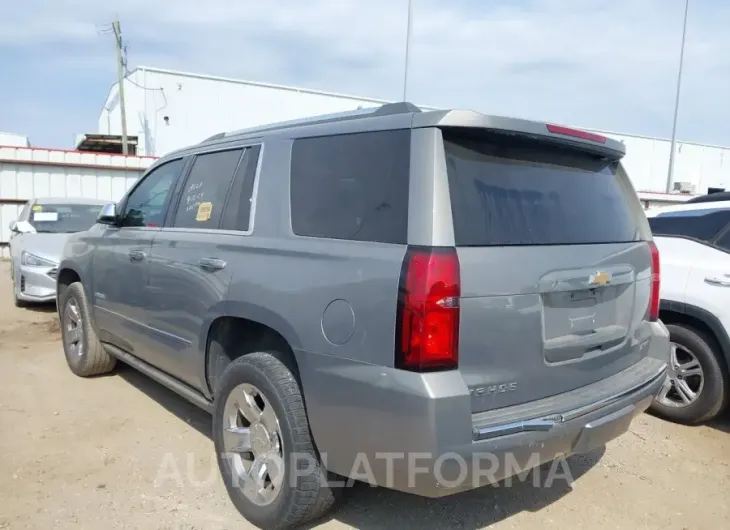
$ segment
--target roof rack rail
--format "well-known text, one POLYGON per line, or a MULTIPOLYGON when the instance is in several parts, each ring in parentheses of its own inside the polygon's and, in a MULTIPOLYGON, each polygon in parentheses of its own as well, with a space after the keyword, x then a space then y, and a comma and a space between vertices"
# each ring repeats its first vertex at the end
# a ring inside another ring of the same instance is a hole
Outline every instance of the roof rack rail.
POLYGON ((403 102, 388 103, 381 106, 372 114, 375 115, 386 115, 406 113, 422 112, 420 108, 413 104, 412 103, 403 101, 403 102))
POLYGON ((211 141, 220 139, 224 137, 225 137, 226 133, 225 132, 221 132, 207 138, 201 142, 199 143, 206 143, 211 141))
POLYGON ((367 117, 372 117, 411 113, 422 112, 420 108, 413 104, 408 102, 397 102, 395 103, 388 103, 375 107, 358 108, 358 109, 336 113, 332 113, 285 121, 231 131, 219 133, 208 138, 200 143, 203 143, 239 135, 261 132, 260 133, 290 128, 301 125, 311 125, 335 122, 367 117))

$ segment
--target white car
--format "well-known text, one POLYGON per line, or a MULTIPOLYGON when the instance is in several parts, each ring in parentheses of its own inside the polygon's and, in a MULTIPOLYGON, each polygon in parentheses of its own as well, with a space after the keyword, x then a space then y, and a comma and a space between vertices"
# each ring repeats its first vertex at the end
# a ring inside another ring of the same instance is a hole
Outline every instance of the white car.
POLYGON ((672 345, 669 378, 650 409, 655 413, 666 419, 685 424, 695 424, 707 421, 719 415, 726 407, 730 394, 730 248, 730 200, 711 200, 704 196, 701 201, 647 210, 647 215, 660 256, 660 318, 669 329, 672 345))
POLYGON ((56 298, 56 281, 57 267, 65 244, 71 234, 87 230, 94 224, 99 213, 105 202, 95 198, 50 198, 32 199, 23 206, 16 220, 10 222, 11 237, 9 242, 11 258, 11 276, 16 307, 33 303, 53 302, 56 298))

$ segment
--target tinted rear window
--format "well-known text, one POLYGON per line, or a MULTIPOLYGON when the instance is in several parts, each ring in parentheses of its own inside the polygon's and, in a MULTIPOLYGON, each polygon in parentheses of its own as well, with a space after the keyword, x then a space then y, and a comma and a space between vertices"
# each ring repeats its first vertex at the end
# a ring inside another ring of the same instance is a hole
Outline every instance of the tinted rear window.
POLYGON ((444 139, 456 243, 460 246, 546 245, 626 242, 640 240, 640 227, 627 199, 633 191, 617 162, 603 160, 591 155, 549 144, 501 135, 482 135, 444 130, 444 139))

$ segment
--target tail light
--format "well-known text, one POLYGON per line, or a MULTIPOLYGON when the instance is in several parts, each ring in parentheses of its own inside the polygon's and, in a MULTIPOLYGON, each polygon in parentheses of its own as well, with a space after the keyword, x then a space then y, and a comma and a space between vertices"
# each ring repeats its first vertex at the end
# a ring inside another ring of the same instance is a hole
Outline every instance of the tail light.
POLYGON ((578 138, 603 144, 607 143, 607 138, 604 136, 586 131, 552 124, 546 124, 547 129, 550 133, 578 138))
POLYGON ((454 369, 458 367, 459 308, 461 291, 460 282, 460 267, 455 248, 410 247, 405 256, 400 279, 395 350, 395 367, 418 372, 454 369))
POLYGON ((653 241, 649 242, 651 256, 652 268, 650 298, 648 316, 648 321, 656 321, 659 317, 660 295, 660 262, 658 249, 653 241))

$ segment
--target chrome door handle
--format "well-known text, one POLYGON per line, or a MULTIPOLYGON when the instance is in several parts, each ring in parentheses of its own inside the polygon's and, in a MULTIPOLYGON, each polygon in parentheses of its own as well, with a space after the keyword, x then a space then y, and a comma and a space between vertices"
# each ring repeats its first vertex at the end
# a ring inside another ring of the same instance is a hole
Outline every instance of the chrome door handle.
POLYGON ((133 250, 129 252, 129 255, 130 261, 135 262, 140 262, 144 260, 146 256, 145 252, 137 250, 133 250))
POLYGON ((214 272, 212 271, 222 270, 226 266, 226 262, 224 260, 213 258, 201 258, 198 263, 200 268, 207 271, 214 272))
POLYGON ((711 285, 726 287, 730 287, 730 275, 724 275, 721 277, 714 276, 712 277, 706 277, 705 282, 711 285))

